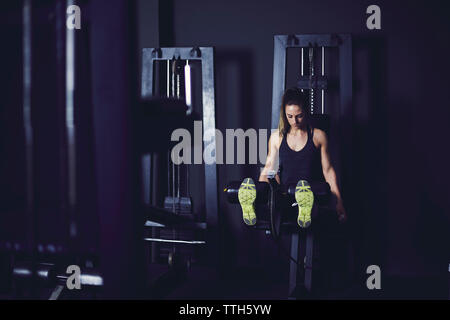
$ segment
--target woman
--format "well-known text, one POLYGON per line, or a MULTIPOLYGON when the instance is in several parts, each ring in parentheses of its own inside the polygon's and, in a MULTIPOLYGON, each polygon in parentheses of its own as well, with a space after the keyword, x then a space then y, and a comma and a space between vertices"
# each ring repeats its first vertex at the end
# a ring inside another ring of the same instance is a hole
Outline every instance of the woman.
MULTIPOLYGON (((346 221, 346 213, 337 183, 336 174, 330 160, 327 137, 324 131, 310 126, 310 114, 307 107, 308 95, 297 88, 290 88, 284 93, 280 110, 280 117, 278 131, 273 133, 269 140, 269 150, 265 166, 260 175, 259 181, 268 182, 268 176, 272 173, 276 172, 278 160, 280 170, 275 177, 277 182, 282 185, 296 184, 295 198, 299 208, 297 221, 300 227, 307 228, 311 223, 311 214, 314 198, 309 182, 326 181, 330 186, 331 191, 336 199, 336 209, 339 221, 346 221)), ((244 222, 248 225, 256 225, 256 216, 254 208, 254 202, 256 198, 256 189, 252 178, 245 178, 241 185, 238 195, 243 212, 244 222)))

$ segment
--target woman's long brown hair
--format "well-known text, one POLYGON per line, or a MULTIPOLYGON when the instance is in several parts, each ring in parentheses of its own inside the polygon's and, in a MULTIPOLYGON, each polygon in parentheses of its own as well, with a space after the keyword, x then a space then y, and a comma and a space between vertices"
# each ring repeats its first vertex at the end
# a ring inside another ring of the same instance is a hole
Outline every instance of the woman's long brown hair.
POLYGON ((306 92, 301 92, 301 90, 295 87, 286 90, 283 95, 280 110, 280 114, 278 128, 280 137, 285 136, 288 132, 290 128, 288 121, 286 116, 285 109, 287 105, 298 105, 302 110, 304 114, 307 125, 309 125, 309 118, 310 114, 308 108, 307 109, 308 103, 308 96, 306 92))

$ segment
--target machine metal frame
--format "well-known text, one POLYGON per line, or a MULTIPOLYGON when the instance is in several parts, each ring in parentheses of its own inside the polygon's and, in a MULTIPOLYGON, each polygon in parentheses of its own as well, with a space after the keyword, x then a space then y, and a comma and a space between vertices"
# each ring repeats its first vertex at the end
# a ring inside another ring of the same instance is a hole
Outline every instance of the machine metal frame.
MULTIPOLYGON (((339 56, 339 82, 340 100, 339 119, 335 120, 340 124, 338 132, 338 142, 342 149, 342 154, 351 154, 352 95, 352 42, 350 34, 323 34, 319 35, 309 34, 303 35, 274 35, 274 42, 273 92, 272 99, 272 109, 271 128, 276 129, 278 125, 280 106, 280 102, 286 86, 286 71, 287 49, 292 48, 329 47, 337 47, 339 56)), ((292 261, 290 263, 289 288, 289 297, 293 298, 299 284, 303 286, 310 293, 312 289, 313 249, 314 239, 312 231, 310 227, 306 232, 306 237, 305 252, 302 252, 301 238, 299 233, 293 233, 291 237, 291 249, 290 253, 294 260, 299 262, 304 261, 304 267, 305 271, 303 283, 299 283, 298 264, 292 261)), ((303 74, 297 85, 303 89, 311 89, 313 88, 326 89, 326 77, 317 77, 315 84, 305 81, 303 74)), ((340 180, 344 182, 349 181, 349 173, 342 168, 340 180)))
MULTIPOLYGON (((147 99, 154 96, 154 61, 165 61, 175 59, 195 61, 200 61, 202 68, 202 107, 203 119, 202 117, 204 131, 215 130, 215 102, 214 79, 214 51, 212 47, 176 47, 172 48, 144 48, 143 51, 141 99, 147 99)), ((208 257, 216 262, 218 261, 217 252, 219 251, 214 249, 219 243, 216 230, 219 222, 218 214, 217 169, 215 163, 210 164, 204 163, 205 181, 205 219, 206 225, 202 227, 207 230, 207 243, 208 257)), ((144 189, 143 200, 144 204, 150 205, 152 201, 151 197, 152 175, 151 169, 152 165, 152 156, 148 154, 143 156, 142 163, 143 191, 144 189)), ((209 142, 215 147, 216 143, 214 135, 209 142)))

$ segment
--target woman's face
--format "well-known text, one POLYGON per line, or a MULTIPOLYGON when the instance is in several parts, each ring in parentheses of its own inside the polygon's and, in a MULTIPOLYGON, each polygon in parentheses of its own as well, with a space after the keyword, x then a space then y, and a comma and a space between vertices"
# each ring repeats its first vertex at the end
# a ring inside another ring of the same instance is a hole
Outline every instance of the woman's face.
POLYGON ((286 117, 291 127, 298 128, 302 127, 304 120, 305 115, 302 108, 298 105, 287 105, 285 109, 285 111, 286 117))

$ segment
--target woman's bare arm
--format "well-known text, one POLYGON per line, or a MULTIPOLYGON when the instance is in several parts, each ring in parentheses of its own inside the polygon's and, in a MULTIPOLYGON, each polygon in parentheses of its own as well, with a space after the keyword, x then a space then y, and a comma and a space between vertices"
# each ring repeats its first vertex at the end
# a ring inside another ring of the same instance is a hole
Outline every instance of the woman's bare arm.
POLYGON ((336 208, 340 220, 346 220, 346 212, 343 206, 343 203, 340 191, 338 186, 336 173, 330 159, 327 136, 324 131, 315 128, 315 136, 320 145, 321 156, 321 160, 323 172, 324 177, 326 181, 330 186, 331 191, 335 196, 337 200, 336 208))

